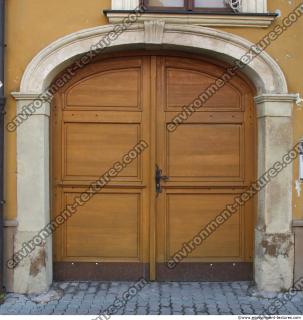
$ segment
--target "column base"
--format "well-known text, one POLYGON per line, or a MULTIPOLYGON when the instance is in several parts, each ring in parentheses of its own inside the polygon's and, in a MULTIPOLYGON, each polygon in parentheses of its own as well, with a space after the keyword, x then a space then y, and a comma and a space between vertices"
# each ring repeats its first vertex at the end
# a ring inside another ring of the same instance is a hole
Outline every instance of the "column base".
POLYGON ((13 292, 21 294, 40 294, 48 291, 52 283, 52 250, 51 239, 46 240, 44 243, 37 247, 30 253, 24 249, 24 244, 33 239, 33 237, 37 235, 37 232, 32 232, 18 231, 16 235, 15 244, 15 249, 19 252, 18 256, 22 259, 14 269, 13 292))
POLYGON ((294 256, 294 236, 292 232, 271 234, 255 229, 255 256, 254 267, 256 290, 259 296, 268 297, 272 296, 280 292, 285 292, 293 287, 294 256))

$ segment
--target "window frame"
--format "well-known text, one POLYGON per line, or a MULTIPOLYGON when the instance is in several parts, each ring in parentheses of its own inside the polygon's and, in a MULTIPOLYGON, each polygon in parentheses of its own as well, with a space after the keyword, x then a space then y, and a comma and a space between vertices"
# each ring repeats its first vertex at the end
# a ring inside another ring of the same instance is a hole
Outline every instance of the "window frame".
POLYGON ((158 7, 154 6, 149 6, 149 0, 141 0, 141 5, 148 9, 146 10, 149 11, 154 11, 175 12, 184 12, 188 13, 195 12, 199 12, 203 13, 208 12, 222 12, 233 13, 234 11, 229 7, 224 8, 214 7, 209 7, 205 8, 195 7, 194 2, 196 0, 184 0, 184 6, 182 7, 166 7, 162 6, 158 7))

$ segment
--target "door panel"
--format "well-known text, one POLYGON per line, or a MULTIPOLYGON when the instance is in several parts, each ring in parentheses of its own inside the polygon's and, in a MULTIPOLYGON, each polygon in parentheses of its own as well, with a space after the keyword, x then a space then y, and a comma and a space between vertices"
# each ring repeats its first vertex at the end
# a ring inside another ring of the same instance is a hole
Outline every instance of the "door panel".
POLYGON ((76 213, 56 231, 54 239, 54 271, 56 280, 135 280, 142 276, 154 280, 194 281, 199 280, 213 281, 222 280, 250 280, 252 273, 253 229, 254 223, 254 201, 248 202, 192 252, 174 269, 170 270, 166 264, 170 258, 207 225, 253 181, 255 176, 255 117, 253 107, 252 88, 242 77, 236 76, 172 134, 166 128, 183 108, 208 89, 211 84, 224 73, 224 68, 213 61, 174 53, 161 54, 142 52, 122 55, 113 54, 82 69, 55 97, 52 111, 53 163, 53 218, 57 216, 95 181, 106 172, 141 140, 148 142, 148 148, 136 159, 128 165, 86 204, 78 208, 76 213), (162 193, 156 194, 155 169, 157 164, 170 179, 161 181, 162 193))
POLYGON ((66 108, 68 109, 77 107, 78 108, 85 108, 92 107, 96 109, 102 109, 123 110, 127 109, 140 110, 142 109, 142 90, 143 86, 142 69, 140 65, 140 59, 137 60, 129 61, 128 65, 123 65, 123 61, 117 62, 116 66, 110 65, 117 70, 105 70, 109 67, 104 66, 103 70, 98 73, 91 75, 81 80, 69 89, 66 93, 66 108), (120 63, 120 69, 118 63, 120 63))
POLYGON ((167 155, 167 172, 172 182, 175 178, 182 179, 186 179, 191 181, 204 179, 210 180, 220 177, 220 180, 233 178, 240 179, 242 175, 243 161, 241 151, 241 145, 243 138, 243 130, 241 126, 236 124, 209 124, 199 123, 191 124, 187 122, 179 128, 173 134, 167 133, 167 142, 168 146, 167 155))
MULTIPOLYGON (((127 150, 131 150, 141 139, 141 129, 139 124, 133 122, 128 124, 112 123, 66 123, 64 132, 65 140, 63 146, 65 153, 65 177, 68 179, 74 178, 79 179, 89 177, 97 178, 99 173, 106 172, 127 150)), ((131 179, 140 179, 142 163, 140 166, 140 161, 136 160, 124 169, 119 176, 131 179)))
MULTIPOLYGON (((142 240, 140 232, 141 194, 125 194, 116 192, 116 193, 97 194, 84 206, 80 208, 76 215, 65 224, 66 230, 66 257, 73 261, 80 258, 92 260, 104 261, 109 260, 125 261, 126 260, 136 262, 140 261, 140 249, 142 240), (89 238, 89 241, 82 240, 89 238)), ((73 193, 65 193, 66 203, 71 203, 77 194, 73 193)))
MULTIPOLYGON (((167 100, 166 105, 168 110, 180 108, 191 103, 195 97, 197 97, 208 90, 208 89, 217 79, 216 77, 205 73, 199 68, 196 70, 191 70, 189 65, 182 65, 183 69, 174 69, 169 67, 173 62, 169 63, 168 61, 165 75, 167 83, 167 100)), ((240 102, 241 96, 235 89, 230 86, 227 86, 222 88, 204 105, 209 108, 218 108, 235 110, 239 110, 241 106, 240 102)))
MULTIPOLYGON (((107 59, 88 66, 82 70, 56 97, 54 104, 53 121, 54 140, 53 145, 54 198, 53 216, 59 215, 68 205, 73 204, 89 186, 107 172, 142 140, 150 141, 149 123, 150 103, 150 59, 146 57, 128 57, 107 59)), ((76 213, 55 232, 55 280, 135 280, 139 277, 148 277, 149 241, 149 206, 150 180, 149 176, 150 160, 148 147, 141 155, 128 164, 123 165, 123 169, 118 175, 111 178, 104 188, 83 205, 79 206, 76 213)))
POLYGON ((179 59, 161 56, 158 60, 157 73, 157 158, 156 162, 163 171, 163 175, 168 176, 168 180, 162 181, 163 192, 157 198, 157 275, 159 280, 205 280, 209 279, 219 281, 239 279, 246 280, 252 276, 252 232, 254 217, 253 201, 246 203, 234 215, 218 228, 209 232, 203 243, 190 250, 184 256, 185 244, 193 243, 193 237, 198 234, 214 220, 229 204, 233 204, 235 197, 239 196, 254 179, 254 139, 255 131, 253 122, 252 96, 246 83, 238 77, 232 80, 192 116, 173 132, 169 132, 166 128, 179 113, 183 111, 182 107, 189 104, 206 90, 224 71, 216 66, 186 59, 179 59), (175 268, 169 269, 165 264, 176 255, 178 256, 175 268), (229 269, 228 262, 232 266, 228 276, 224 275, 224 271, 229 269))
MULTIPOLYGON (((166 219, 167 223, 167 227, 166 238, 168 250, 166 258, 167 260, 182 247, 183 243, 191 239, 210 223, 226 205, 227 203, 231 203, 236 194, 211 194, 207 193, 185 194, 167 193, 167 215, 166 219), (183 218, 186 211, 186 219, 183 218)), ((243 213, 236 212, 221 228, 214 232, 210 239, 206 240, 203 246, 198 247, 190 256, 189 261, 198 261, 202 259, 210 259, 210 261, 215 262, 215 260, 234 261, 242 258, 243 254, 242 250, 243 244, 242 238, 243 232, 243 227, 242 223, 243 213)))

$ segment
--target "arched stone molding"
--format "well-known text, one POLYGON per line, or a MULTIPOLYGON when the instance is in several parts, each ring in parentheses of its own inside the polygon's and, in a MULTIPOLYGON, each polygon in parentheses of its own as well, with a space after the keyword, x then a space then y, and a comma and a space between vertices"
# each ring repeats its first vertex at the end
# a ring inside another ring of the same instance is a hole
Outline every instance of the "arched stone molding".
MULTIPOLYGON (((279 292, 290 288, 293 283, 293 245, 291 224, 292 220, 291 190, 292 184, 292 166, 290 165, 259 193, 258 220, 256 227, 255 274, 257 289, 261 291, 279 292), (281 246, 273 255, 264 244, 281 246), (286 242, 282 245, 276 242, 277 235, 286 242)), ((43 107, 17 128, 17 196, 18 210, 17 214, 18 226, 15 246, 16 250, 22 248, 23 243, 33 238, 50 220, 49 139, 49 124, 50 106, 48 101, 42 101, 43 107)), ((296 95, 289 94, 284 74, 276 62, 267 54, 263 52, 243 70, 255 85, 258 92, 256 103, 258 118, 258 171, 260 176, 265 172, 292 147, 292 108, 296 95)), ((159 22, 148 22, 144 24, 133 25, 110 44, 111 49, 121 50, 134 47, 174 48, 178 50, 185 50, 203 54, 209 54, 225 61, 239 60, 254 45, 243 38, 221 31, 203 27, 172 25, 159 22)), ((94 48, 101 39, 115 28, 111 24, 91 29, 80 31, 59 39, 41 51, 30 63, 26 69, 21 83, 20 92, 12 94, 17 101, 17 112, 22 115, 24 106, 38 99, 57 75, 79 57, 94 48)), ((51 238, 46 244, 36 250, 14 270, 14 291, 21 293, 44 292, 52 282, 52 259, 51 238), (32 265, 41 260, 38 271, 33 272, 32 265)))
MULTIPOLYGON (((82 54, 88 52, 105 36, 110 32, 114 30, 115 25, 108 25, 77 32, 62 38, 54 42, 39 53, 31 62, 26 69, 21 82, 20 91, 25 92, 39 93, 43 92, 51 82, 56 74, 62 70, 74 59, 82 54)), ((164 47, 175 47, 181 50, 188 49, 203 50, 220 56, 225 59, 230 61, 239 60, 248 52, 253 44, 245 39, 235 35, 214 29, 203 27, 165 24, 161 33, 155 34, 156 44, 160 44, 164 47), (160 42, 157 40, 161 38, 160 42)), ((282 71, 277 63, 267 53, 263 52, 248 65, 244 70, 255 85, 259 94, 266 93, 288 93, 286 80, 282 71)), ((146 34, 153 32, 144 24, 134 25, 126 31, 121 34, 118 39, 110 43, 109 47, 125 47, 145 45, 146 34)), ((158 24, 155 20, 154 24, 158 24)))

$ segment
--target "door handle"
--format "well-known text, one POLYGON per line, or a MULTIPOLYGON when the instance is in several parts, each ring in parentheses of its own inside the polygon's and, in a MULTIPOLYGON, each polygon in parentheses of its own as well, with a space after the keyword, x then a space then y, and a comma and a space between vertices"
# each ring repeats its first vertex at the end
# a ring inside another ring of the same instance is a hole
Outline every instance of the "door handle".
POLYGON ((166 181, 170 178, 167 176, 163 176, 162 173, 162 168, 161 170, 157 164, 156 166, 156 171, 155 175, 156 185, 156 191, 157 197, 161 192, 162 194, 162 190, 161 181, 166 181))

